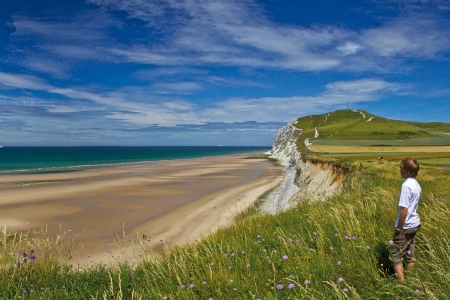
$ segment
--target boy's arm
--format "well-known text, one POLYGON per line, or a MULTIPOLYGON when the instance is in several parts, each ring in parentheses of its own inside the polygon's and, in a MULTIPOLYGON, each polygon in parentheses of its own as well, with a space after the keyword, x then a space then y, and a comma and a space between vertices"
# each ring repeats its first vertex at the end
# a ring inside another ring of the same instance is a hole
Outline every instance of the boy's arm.
POLYGON ((402 209, 400 213, 398 222, 397 227, 398 230, 401 230, 404 224, 404 222, 407 216, 408 212, 408 208, 406 207, 402 207, 402 209))

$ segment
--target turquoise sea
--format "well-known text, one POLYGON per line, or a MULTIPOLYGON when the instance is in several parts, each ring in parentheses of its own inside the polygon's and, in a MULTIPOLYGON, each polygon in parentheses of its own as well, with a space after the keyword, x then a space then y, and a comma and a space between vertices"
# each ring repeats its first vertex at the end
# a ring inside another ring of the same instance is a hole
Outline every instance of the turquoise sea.
POLYGON ((4 175, 36 173, 73 172, 96 166, 138 162, 162 160, 169 160, 195 158, 226 155, 270 150, 270 146, 252 147, 210 146, 182 146, 176 147, 162 146, 160 147, 10 147, 0 148, 0 176, 4 175))

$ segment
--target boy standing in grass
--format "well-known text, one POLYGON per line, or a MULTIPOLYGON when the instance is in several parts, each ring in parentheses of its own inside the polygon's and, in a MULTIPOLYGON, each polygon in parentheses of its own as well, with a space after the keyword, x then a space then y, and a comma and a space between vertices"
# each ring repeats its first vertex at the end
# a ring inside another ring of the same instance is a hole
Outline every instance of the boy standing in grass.
POLYGON ((398 217, 395 224, 395 232, 393 238, 393 246, 390 253, 389 258, 398 277, 401 282, 404 282, 403 260, 406 256, 407 269, 411 269, 414 265, 415 257, 414 250, 416 233, 420 226, 420 218, 417 213, 418 203, 421 196, 421 188, 419 184, 415 179, 419 170, 419 165, 415 158, 408 157, 401 162, 400 167, 400 171, 401 177, 405 179, 402 185, 399 198, 398 211, 398 217))

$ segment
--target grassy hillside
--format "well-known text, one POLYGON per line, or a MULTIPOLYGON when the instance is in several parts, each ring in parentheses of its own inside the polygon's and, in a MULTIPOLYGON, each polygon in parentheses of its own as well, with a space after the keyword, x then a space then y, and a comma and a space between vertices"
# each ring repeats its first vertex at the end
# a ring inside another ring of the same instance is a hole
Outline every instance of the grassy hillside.
POLYGON ((338 110, 333 112, 319 115, 314 115, 298 118, 296 126, 304 131, 298 140, 297 145, 299 150, 304 153, 311 152, 311 148, 305 145, 306 138, 311 145, 334 145, 357 146, 373 146, 377 145, 386 146, 401 146, 450 145, 450 128, 450 124, 434 122, 429 123, 409 122, 388 119, 376 116, 365 111, 338 110))
MULTIPOLYGON (((398 173, 398 161, 339 161, 353 170, 344 182, 345 188, 341 194, 321 203, 305 202, 290 210, 274 216, 261 216, 251 211, 233 225, 190 245, 165 251, 160 257, 152 259, 145 257, 145 246, 142 246, 142 261, 128 264, 122 256, 118 267, 96 265, 84 270, 74 269, 56 259, 58 255, 69 259, 73 246, 68 234, 59 239, 41 237, 39 241, 23 234, 9 235, 5 229, 0 235, 0 256, 3 266, 0 270, 0 299, 238 299, 445 299, 450 293, 450 259, 448 229, 450 225, 450 171, 435 160, 433 165, 422 165, 418 179, 423 189, 423 197, 419 205, 422 227, 419 231, 416 252, 418 261, 414 270, 407 273, 407 282, 402 286, 389 269, 388 255, 396 217, 398 192, 402 181, 398 173)), ((114 249, 113 256, 120 255, 119 249, 114 249)), ((129 243, 139 243, 136 239, 129 243)))

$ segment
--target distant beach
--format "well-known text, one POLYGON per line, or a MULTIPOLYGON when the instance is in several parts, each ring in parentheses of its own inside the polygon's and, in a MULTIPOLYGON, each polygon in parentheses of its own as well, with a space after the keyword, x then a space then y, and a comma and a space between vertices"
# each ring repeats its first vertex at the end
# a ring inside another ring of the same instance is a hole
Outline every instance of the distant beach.
POLYGON ((248 159, 249 154, 241 154, 193 159, 174 160, 92 167, 79 172, 63 173, 31 174, 0 176, 0 221, 12 228, 22 230, 28 229, 27 222, 33 229, 48 226, 48 234, 56 234, 61 227, 80 241, 77 260, 83 264, 103 262, 108 261, 110 245, 123 231, 127 235, 147 236, 152 242, 161 241, 178 244, 197 239, 203 235, 229 223, 237 215, 255 202, 260 195, 279 184, 283 179, 282 169, 274 166, 265 159, 248 159))

